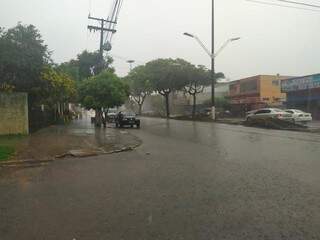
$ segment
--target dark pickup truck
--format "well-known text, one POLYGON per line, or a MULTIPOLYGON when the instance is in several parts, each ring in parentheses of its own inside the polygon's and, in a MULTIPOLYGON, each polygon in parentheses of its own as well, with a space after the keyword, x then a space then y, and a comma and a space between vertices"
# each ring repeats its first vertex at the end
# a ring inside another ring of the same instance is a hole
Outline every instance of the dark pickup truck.
POLYGON ((133 128, 135 125, 138 128, 140 128, 140 119, 137 119, 136 115, 131 113, 123 113, 122 116, 117 115, 115 121, 116 127, 119 128, 119 127, 121 128, 125 126, 129 126, 133 128))

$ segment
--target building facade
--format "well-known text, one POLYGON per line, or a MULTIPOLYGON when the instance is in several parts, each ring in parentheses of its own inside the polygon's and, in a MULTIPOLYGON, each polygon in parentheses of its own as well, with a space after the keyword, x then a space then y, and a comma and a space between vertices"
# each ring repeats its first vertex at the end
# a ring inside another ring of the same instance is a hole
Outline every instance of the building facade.
POLYGON ((239 80, 232 82, 229 87, 230 93, 229 95, 231 103, 232 108, 232 112, 238 115, 242 115, 248 111, 253 110, 264 107, 281 107, 286 100, 286 93, 281 92, 281 80, 289 78, 288 77, 277 75, 259 75, 239 80))
POLYGON ((282 92, 287 94, 287 99, 286 104, 287 108, 294 108, 302 110, 308 112, 312 113, 314 118, 320 120, 320 74, 310 75, 301 77, 291 78, 281 81, 281 88, 282 92))

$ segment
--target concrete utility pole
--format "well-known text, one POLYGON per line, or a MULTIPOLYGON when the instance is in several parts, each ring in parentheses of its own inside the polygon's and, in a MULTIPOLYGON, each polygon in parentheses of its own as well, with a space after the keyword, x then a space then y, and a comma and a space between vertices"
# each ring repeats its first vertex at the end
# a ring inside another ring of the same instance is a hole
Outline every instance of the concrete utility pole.
POLYGON ((116 22, 111 21, 100 18, 91 17, 89 14, 88 18, 92 20, 95 20, 99 22, 99 26, 96 26, 88 25, 88 29, 91 31, 100 31, 100 47, 99 51, 100 55, 100 59, 101 63, 103 59, 104 43, 104 34, 105 32, 109 32, 116 33, 116 30, 114 29, 110 29, 105 27, 106 24, 107 26, 107 23, 113 23, 115 24, 116 22))
MULTIPOLYGON (((212 92, 211 96, 212 114, 212 119, 214 120, 216 119, 215 115, 216 111, 215 106, 215 57, 212 57, 211 60, 211 82, 212 80, 211 88, 212 92)), ((215 54, 215 15, 215 4, 214 0, 212 0, 212 46, 211 55, 214 56, 215 54)))

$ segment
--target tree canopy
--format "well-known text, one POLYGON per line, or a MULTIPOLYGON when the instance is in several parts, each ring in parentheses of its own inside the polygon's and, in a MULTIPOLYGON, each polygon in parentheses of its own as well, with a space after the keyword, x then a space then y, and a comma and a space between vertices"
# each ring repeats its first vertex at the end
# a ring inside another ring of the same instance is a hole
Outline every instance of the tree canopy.
POLYGON ((12 85, 16 91, 24 91, 32 94, 34 88, 38 86, 42 69, 44 65, 50 63, 50 53, 41 36, 38 30, 32 25, 23 25, 20 22, 16 27, 6 30, 2 29, 0 32, 0 84, 12 85))
POLYGON ((43 102, 49 105, 53 105, 57 103, 66 103, 74 100, 76 96, 76 88, 75 81, 67 75, 49 66, 45 66, 41 74, 41 80, 42 82, 41 87, 41 91, 43 102))
POLYGON ((61 64, 58 67, 59 70, 67 74, 73 78, 77 81, 81 81, 91 77, 94 75, 97 75, 103 71, 108 70, 112 72, 116 71, 112 68, 110 66, 114 60, 110 57, 108 57, 101 60, 101 59, 100 55, 98 51, 94 52, 89 52, 85 50, 81 53, 77 55, 77 58, 61 64))
POLYGON ((79 89, 79 95, 81 104, 87 109, 92 109, 99 110, 103 108, 109 108, 121 106, 127 99, 129 95, 129 89, 127 85, 117 77, 113 72, 106 71, 96 76, 89 78, 81 83, 79 89))
POLYGON ((137 67, 133 69, 125 79, 128 84, 130 88, 130 96, 139 107, 139 114, 141 114, 142 108, 143 102, 144 104, 145 99, 152 91, 152 87, 150 82, 150 78, 148 74, 147 69, 145 65, 143 65, 137 67))
POLYGON ((189 64, 188 62, 182 59, 157 59, 146 64, 147 71, 152 89, 160 94, 165 98, 166 106, 167 117, 170 117, 170 113, 169 94, 174 91, 180 90, 184 87, 186 83, 186 78, 187 80, 185 69, 189 64))

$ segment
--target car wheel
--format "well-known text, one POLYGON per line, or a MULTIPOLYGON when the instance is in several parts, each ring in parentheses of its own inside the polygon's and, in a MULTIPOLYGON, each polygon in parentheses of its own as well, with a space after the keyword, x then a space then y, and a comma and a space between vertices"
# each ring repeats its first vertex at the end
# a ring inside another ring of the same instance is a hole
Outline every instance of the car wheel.
POLYGON ((139 129, 140 128, 140 124, 137 124, 137 128, 139 129))
POLYGON ((133 125, 129 126, 132 128, 133 128, 133 125))

